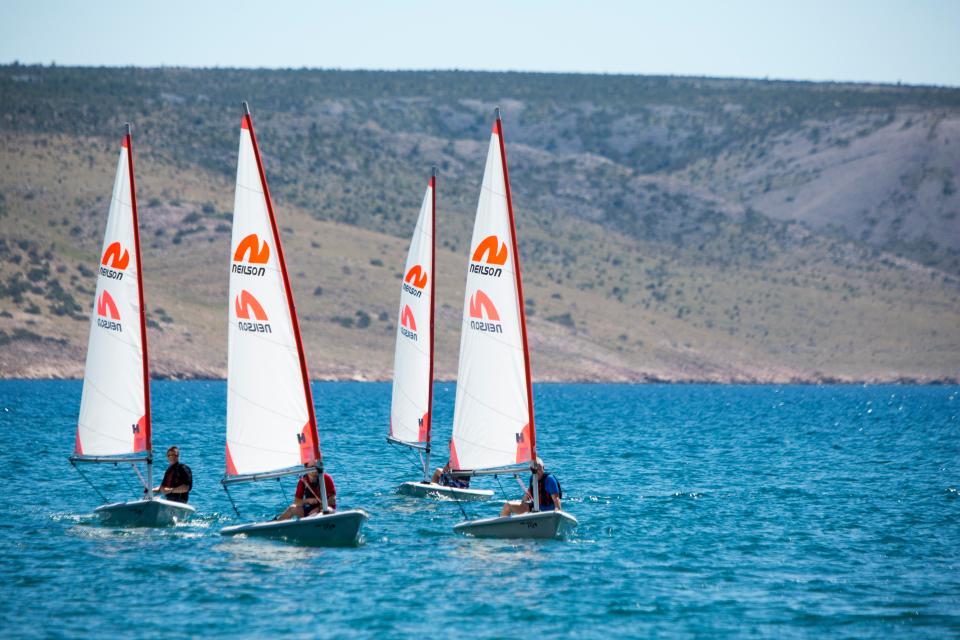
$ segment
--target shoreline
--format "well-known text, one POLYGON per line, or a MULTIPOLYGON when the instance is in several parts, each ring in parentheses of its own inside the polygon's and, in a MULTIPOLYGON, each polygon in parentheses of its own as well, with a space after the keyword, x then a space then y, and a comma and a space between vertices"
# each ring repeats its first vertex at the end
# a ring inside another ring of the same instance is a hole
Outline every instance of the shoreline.
MULTIPOLYGON (((654 376, 639 376, 634 380, 593 378, 535 378, 532 384, 541 385, 565 384, 630 385, 699 385, 722 386, 929 386, 960 386, 960 377, 921 377, 905 376, 866 378, 847 378, 830 376, 814 377, 794 377, 787 379, 772 378, 768 379, 739 377, 722 379, 712 378, 670 378, 654 376)), ((319 376, 310 378, 311 383, 328 382, 392 383, 392 377, 354 375, 356 376, 319 376)), ((151 375, 151 381, 192 381, 225 382, 226 377, 184 374, 172 375, 151 375)), ((82 381, 82 377, 66 375, 62 376, 0 376, 0 381, 46 381, 67 380, 82 381)), ((434 383, 456 384, 455 378, 436 379, 434 383)))

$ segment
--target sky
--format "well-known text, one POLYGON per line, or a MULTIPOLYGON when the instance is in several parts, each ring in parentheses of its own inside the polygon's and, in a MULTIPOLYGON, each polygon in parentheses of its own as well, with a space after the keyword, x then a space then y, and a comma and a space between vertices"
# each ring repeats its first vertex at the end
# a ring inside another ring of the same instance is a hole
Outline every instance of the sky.
POLYGON ((643 74, 925 84, 960 87, 960 0, 713 0, 637 1, 509 0, 371 0, 292 2, 285 0, 184 1, 140 2, 133 0, 4 0, 0 8, 0 63, 34 63, 66 65, 390 69, 450 69, 643 74))

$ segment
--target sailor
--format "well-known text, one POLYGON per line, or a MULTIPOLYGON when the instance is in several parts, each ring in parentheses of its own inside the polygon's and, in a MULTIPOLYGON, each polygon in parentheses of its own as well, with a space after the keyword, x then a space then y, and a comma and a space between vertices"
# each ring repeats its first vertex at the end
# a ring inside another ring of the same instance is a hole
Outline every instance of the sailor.
POLYGON ((166 454, 169 465, 159 486, 153 489, 154 493, 164 496, 167 500, 184 503, 188 503, 189 493, 192 489, 192 472, 189 466, 179 462, 179 450, 177 446, 170 446, 166 454))
MULTIPOLYGON (((319 481, 319 474, 316 467, 316 462, 312 461, 303 465, 310 470, 299 479, 295 493, 295 501, 275 520, 287 520, 294 516, 305 517, 322 509, 321 493, 319 481)), ((336 490, 333 478, 324 471, 323 478, 326 490, 328 507, 323 513, 333 513, 336 509, 336 490)))
POLYGON ((449 460, 442 469, 438 468, 435 470, 431 480, 432 483, 455 488, 467 489, 470 485, 469 477, 458 477, 451 474, 451 464, 449 460))
MULTIPOLYGON (((538 479, 539 507, 541 511, 561 510, 562 491, 557 480, 551 473, 545 472, 542 460, 538 456, 534 462, 534 472, 538 479)), ((529 485, 522 501, 510 501, 506 503, 500 513, 501 517, 516 514, 529 513, 533 508, 532 490, 533 478, 531 477, 529 485)))

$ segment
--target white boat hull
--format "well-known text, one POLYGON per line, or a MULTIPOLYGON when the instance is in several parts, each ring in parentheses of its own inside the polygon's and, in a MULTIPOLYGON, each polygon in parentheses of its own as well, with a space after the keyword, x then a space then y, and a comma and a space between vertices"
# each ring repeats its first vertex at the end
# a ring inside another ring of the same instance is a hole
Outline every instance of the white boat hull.
POLYGON ((366 512, 359 508, 328 514, 319 514, 306 517, 281 521, 271 521, 229 526, 220 530, 221 535, 228 536, 243 534, 249 536, 280 538, 306 544, 341 546, 355 545, 359 542, 360 532, 362 526, 369 516, 366 512))
POLYGON ((169 526, 186 520, 196 512, 195 508, 189 504, 166 500, 161 498, 155 498, 151 500, 146 499, 108 504, 96 508, 94 512, 103 524, 111 526, 130 527, 146 527, 169 526))
POLYGON ((444 497, 461 501, 482 501, 489 500, 493 495, 493 490, 488 490, 451 487, 433 483, 415 482, 405 482, 398 489, 397 493, 403 495, 422 498, 435 497, 444 497))
POLYGON ((501 517, 489 518, 462 522, 454 526, 454 532, 471 535, 476 537, 495 538, 526 538, 549 539, 561 537, 573 530, 578 524, 576 518, 564 511, 544 511, 501 517))

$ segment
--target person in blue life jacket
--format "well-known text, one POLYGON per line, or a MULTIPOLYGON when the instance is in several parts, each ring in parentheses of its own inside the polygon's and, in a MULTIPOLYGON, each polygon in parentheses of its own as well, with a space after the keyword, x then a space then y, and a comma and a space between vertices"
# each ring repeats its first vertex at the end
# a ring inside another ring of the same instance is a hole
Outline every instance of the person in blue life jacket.
MULTIPOLYGON (((534 471, 538 479, 539 499, 539 507, 541 511, 561 510, 562 491, 556 478, 550 472, 545 472, 542 460, 538 456, 534 462, 534 471)), ((500 517, 531 512, 533 508, 532 487, 532 476, 522 501, 509 501, 505 503, 500 513, 500 517)))
POLYGON ((431 483, 455 488, 468 489, 470 485, 469 477, 458 477, 451 474, 451 465, 449 460, 443 468, 437 468, 432 476, 431 483))

